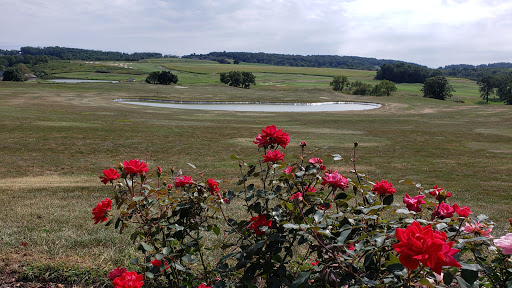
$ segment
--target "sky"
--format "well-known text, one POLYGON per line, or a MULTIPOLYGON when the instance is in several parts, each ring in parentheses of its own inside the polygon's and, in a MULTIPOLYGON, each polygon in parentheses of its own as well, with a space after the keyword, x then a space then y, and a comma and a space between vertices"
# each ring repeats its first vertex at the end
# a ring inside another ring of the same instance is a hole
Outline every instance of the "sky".
POLYGON ((0 49, 18 49, 24 46, 46 47, 55 46, 122 52, 156 52, 175 55, 201 54, 218 51, 259 52, 287 54, 356 56, 400 60, 421 64, 433 68, 453 64, 485 64, 499 62, 512 62, 512 1, 507 0, 279 0, 58 0, 0 0, 3 27, 0 28, 0 49))

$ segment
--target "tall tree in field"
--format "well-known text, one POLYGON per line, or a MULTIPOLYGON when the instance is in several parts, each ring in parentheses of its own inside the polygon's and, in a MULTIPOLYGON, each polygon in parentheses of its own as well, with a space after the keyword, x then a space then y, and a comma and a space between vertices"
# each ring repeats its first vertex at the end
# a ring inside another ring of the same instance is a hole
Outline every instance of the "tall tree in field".
POLYGON ((503 76, 496 80, 496 93, 499 98, 507 105, 512 105, 512 76, 503 76))
POLYGON ((386 80, 382 80, 377 84, 373 87, 372 92, 371 94, 375 96, 380 96, 384 95, 389 96, 392 95, 390 94, 397 91, 397 87, 396 86, 392 81, 386 80))
POLYGON ((250 72, 241 72, 242 74, 242 87, 248 89, 250 89, 250 86, 251 84, 256 85, 255 78, 254 74, 250 72))
POLYGON ((20 70, 16 67, 13 67, 6 69, 3 74, 3 81, 13 81, 20 82, 24 81, 24 77, 20 70))
POLYGON ((427 78, 424 83, 424 87, 420 90, 424 93, 424 97, 437 99, 444 100, 452 96, 452 92, 455 92, 454 88, 448 83, 447 79, 443 76, 437 76, 435 77, 427 78))
POLYGON ((328 85, 333 86, 333 91, 342 91, 348 84, 349 83, 348 78, 347 76, 339 75, 333 77, 333 81, 328 85))
POLYGON ((479 90, 482 98, 486 100, 486 103, 488 103, 489 97, 489 95, 494 93, 494 89, 496 81, 495 77, 488 75, 481 78, 476 82, 479 86, 479 90))

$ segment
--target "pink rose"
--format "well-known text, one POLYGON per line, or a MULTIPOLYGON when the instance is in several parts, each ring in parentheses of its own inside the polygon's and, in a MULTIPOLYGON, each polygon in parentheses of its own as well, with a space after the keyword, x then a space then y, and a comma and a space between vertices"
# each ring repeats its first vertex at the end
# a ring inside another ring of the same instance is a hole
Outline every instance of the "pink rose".
POLYGON ((294 199, 302 200, 303 198, 303 196, 301 192, 298 192, 294 194, 290 197, 290 200, 296 200, 294 199))
POLYGON ((317 189, 313 187, 309 187, 308 189, 307 187, 306 193, 315 193, 317 189))
POLYGON ((467 233, 473 233, 478 236, 488 237, 489 238, 494 238, 489 234, 492 232, 492 228, 490 228, 485 224, 478 221, 474 223, 466 223, 465 227, 462 229, 467 233))
POLYGON ((343 176, 344 175, 338 174, 338 171, 334 171, 333 173, 325 173, 324 177, 322 177, 323 182, 320 184, 323 185, 329 184, 331 187, 345 189, 348 185, 348 179, 343 176))
POLYGON ((503 250, 502 251, 503 254, 512 255, 512 233, 511 233, 506 234, 506 235, 494 240, 494 244, 499 248, 503 250))
POLYGON ((291 174, 294 168, 293 166, 289 166, 291 167, 287 167, 287 168, 282 171, 287 174, 291 174))

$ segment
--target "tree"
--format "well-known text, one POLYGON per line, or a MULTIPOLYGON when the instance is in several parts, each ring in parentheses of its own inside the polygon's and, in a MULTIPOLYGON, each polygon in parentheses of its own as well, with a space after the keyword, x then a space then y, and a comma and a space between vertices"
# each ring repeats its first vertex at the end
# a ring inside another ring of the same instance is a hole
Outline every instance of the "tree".
POLYGON ((250 72, 241 72, 242 76, 242 86, 247 89, 250 89, 250 84, 256 85, 255 78, 254 74, 250 72))
POLYGON ((147 77, 145 81, 150 84, 159 84, 168 85, 172 83, 176 84, 178 81, 178 77, 169 71, 154 71, 156 72, 151 72, 147 77))
POLYGON ((333 77, 333 81, 328 85, 333 86, 333 91, 343 91, 343 90, 348 84, 349 83, 348 78, 347 76, 339 75, 333 77))
POLYGON ((435 77, 427 78, 421 91, 424 93, 424 97, 437 99, 444 100, 452 96, 451 92, 455 92, 454 88, 447 81, 446 77, 442 76, 437 76, 435 77))
POLYGON ((24 81, 24 77, 20 70, 16 67, 13 67, 6 69, 3 74, 3 81, 13 81, 20 82, 24 81))
POLYGON ((175 84, 178 82, 178 77, 169 71, 161 71, 158 76, 157 79, 158 79, 158 83, 161 84, 168 85, 172 83, 175 84))
POLYGON ((241 86, 244 88, 249 89, 251 84, 256 85, 254 73, 248 72, 242 71, 244 72, 236 71, 230 71, 227 73, 220 73, 220 81, 225 84, 230 86, 237 87, 241 86))
POLYGON ((239 64, 240 62, 240 60, 236 59, 233 61, 233 64, 239 64))
POLYGON ((362 81, 353 81, 355 82, 351 82, 349 86, 349 89, 353 95, 369 95, 373 88, 374 87, 370 84, 361 82, 362 81))
POLYGON ((382 80, 377 84, 373 87, 372 92, 371 94, 375 96, 384 96, 382 95, 390 96, 392 92, 396 92, 398 90, 397 89, 396 85, 392 82, 388 80, 382 80))
POLYGON ((488 103, 489 97, 489 95, 494 93, 494 89, 496 81, 495 77, 491 76, 492 75, 488 75, 481 78, 476 82, 479 86, 479 90, 482 98, 486 100, 486 103, 488 103))
POLYGON ((496 84, 496 93, 499 98, 507 105, 512 105, 512 76, 505 76, 498 78, 495 84, 496 84))

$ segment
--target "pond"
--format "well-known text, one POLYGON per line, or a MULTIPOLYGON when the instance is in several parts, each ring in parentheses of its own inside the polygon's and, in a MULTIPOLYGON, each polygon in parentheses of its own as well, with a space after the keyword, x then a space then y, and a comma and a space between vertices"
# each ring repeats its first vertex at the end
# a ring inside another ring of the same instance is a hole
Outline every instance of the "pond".
POLYGON ((113 101, 129 104, 136 105, 182 109, 214 110, 229 111, 262 112, 317 112, 340 111, 357 111, 375 109, 381 107, 381 104, 358 102, 331 102, 309 103, 273 103, 251 102, 195 102, 173 101, 150 100, 134 99, 118 99, 113 101))
POLYGON ((118 83, 119 81, 100 80, 96 80, 80 79, 51 79, 47 81, 50 81, 60 83, 118 83))

